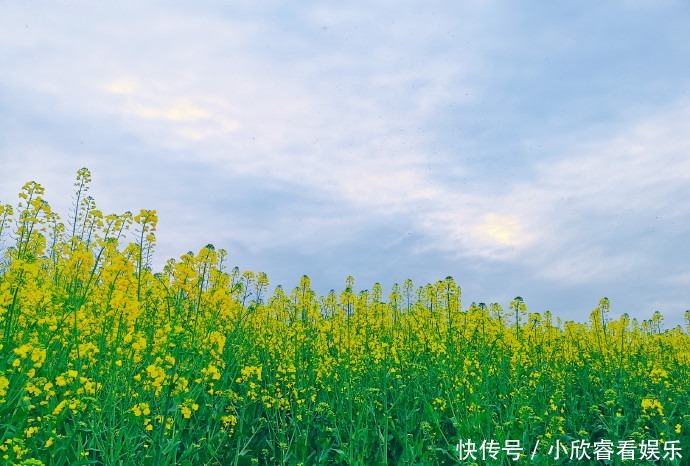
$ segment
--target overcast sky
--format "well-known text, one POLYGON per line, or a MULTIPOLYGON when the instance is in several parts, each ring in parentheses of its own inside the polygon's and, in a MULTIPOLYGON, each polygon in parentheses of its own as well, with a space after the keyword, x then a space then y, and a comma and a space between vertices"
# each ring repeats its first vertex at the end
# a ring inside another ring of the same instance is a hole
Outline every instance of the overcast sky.
POLYGON ((550 311, 564 319, 585 321, 602 296, 610 297, 612 317, 625 312, 642 320, 661 310, 668 326, 681 323, 690 301, 690 3, 685 1, 635 0, 604 2, 384 1, 317 2, 233 1, 166 2, 1 1, 0 6, 0 202, 16 204, 22 184, 33 179, 46 187, 46 198, 66 219, 77 170, 85 165, 93 174, 91 193, 104 213, 156 209, 160 215, 156 266, 209 243, 229 251, 230 265, 267 273, 272 284, 291 290, 306 273, 317 292, 340 291, 351 274, 359 291, 380 282, 385 290, 409 277, 417 286, 452 275, 463 290, 463 308, 475 301, 507 303, 522 295, 530 312, 550 311))

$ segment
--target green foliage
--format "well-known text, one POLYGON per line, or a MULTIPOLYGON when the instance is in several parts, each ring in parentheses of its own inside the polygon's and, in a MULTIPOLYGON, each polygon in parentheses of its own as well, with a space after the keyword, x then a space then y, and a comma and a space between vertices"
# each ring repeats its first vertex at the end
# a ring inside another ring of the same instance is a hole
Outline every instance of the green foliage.
MULTIPOLYGON (((387 301, 379 283, 357 293, 353 277, 347 277, 344 290, 318 297, 306 275, 289 294, 278 286, 270 296, 267 274, 226 268, 227 253, 210 245, 168 261, 161 272, 151 271, 157 212, 143 209, 139 214, 103 215, 87 192, 91 174, 84 168, 78 172, 70 224, 66 227, 43 199, 43 190, 36 182, 25 185, 17 210, 0 204, 0 240, 5 240, 0 282, 0 464, 37 465, 92 464, 121 465, 297 465, 458 464, 457 443, 468 440, 522 441, 524 464, 570 464, 566 457, 557 461, 547 455, 548 446, 575 441, 680 440, 682 446, 690 445, 690 398, 686 381, 690 379, 690 337, 682 328, 662 332, 661 313, 640 324, 626 315, 615 321, 606 318, 610 304, 604 297, 587 323, 553 323, 551 314, 530 313, 520 296, 510 303, 508 314, 497 303, 461 305, 461 290, 451 277, 415 288, 411 280, 392 287, 387 301), (543 447, 532 461, 526 458, 537 441, 543 447)), ((502 451, 494 464, 513 464, 502 451)))

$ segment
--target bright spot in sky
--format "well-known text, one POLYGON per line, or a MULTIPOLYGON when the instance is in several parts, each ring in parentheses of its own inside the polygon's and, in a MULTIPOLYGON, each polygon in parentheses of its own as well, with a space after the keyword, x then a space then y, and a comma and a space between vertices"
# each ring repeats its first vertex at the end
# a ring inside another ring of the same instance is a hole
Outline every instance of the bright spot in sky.
POLYGON ((500 245, 505 246, 515 246, 524 243, 526 240, 524 230, 520 222, 514 217, 500 215, 492 213, 484 216, 482 222, 476 227, 475 231, 481 235, 487 236, 500 245))

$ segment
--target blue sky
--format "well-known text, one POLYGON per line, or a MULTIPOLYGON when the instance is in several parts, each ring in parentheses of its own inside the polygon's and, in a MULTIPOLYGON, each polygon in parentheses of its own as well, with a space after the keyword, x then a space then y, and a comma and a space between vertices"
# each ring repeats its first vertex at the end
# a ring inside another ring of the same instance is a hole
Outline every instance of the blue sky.
POLYGON ((625 312, 641 320, 661 310, 668 326, 681 323, 690 303, 690 130, 690 6, 687 2, 632 0, 584 4, 575 1, 527 3, 482 1, 354 2, 0 2, 0 201, 15 203, 22 184, 32 179, 46 186, 49 203, 66 217, 76 171, 84 165, 93 172, 92 195, 105 213, 150 208, 160 212, 156 265, 209 243, 228 250, 231 264, 268 275, 272 286, 294 287, 305 273, 318 293, 341 290, 349 274, 360 291, 380 282, 386 290, 410 277, 417 286, 452 275, 463 289, 463 307, 474 301, 507 303, 519 294, 533 313, 549 310, 564 319, 585 321, 602 296, 610 297, 612 316, 625 312))

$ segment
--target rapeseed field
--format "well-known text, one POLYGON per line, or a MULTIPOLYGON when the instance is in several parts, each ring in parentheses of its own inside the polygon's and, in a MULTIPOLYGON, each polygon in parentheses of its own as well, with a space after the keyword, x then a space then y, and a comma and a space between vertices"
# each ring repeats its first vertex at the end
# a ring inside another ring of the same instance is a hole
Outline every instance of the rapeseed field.
POLYGON ((519 296, 504 310, 499 304, 462 304, 460 288, 451 277, 417 287, 409 280, 384 292, 379 284, 360 292, 348 276, 341 291, 318 297, 305 275, 293 290, 271 289, 266 274, 230 268, 227 252, 209 245, 167 262, 160 272, 152 269, 157 216, 154 210, 105 216, 88 193, 91 173, 81 168, 76 177, 73 210, 60 217, 44 199, 44 188, 32 181, 24 186, 16 206, 0 203, 0 465, 174 465, 601 464, 690 464, 690 340, 687 327, 665 330, 659 312, 643 323, 625 316, 611 320, 608 299, 602 298, 586 322, 563 322, 555 316, 530 312, 519 296))

